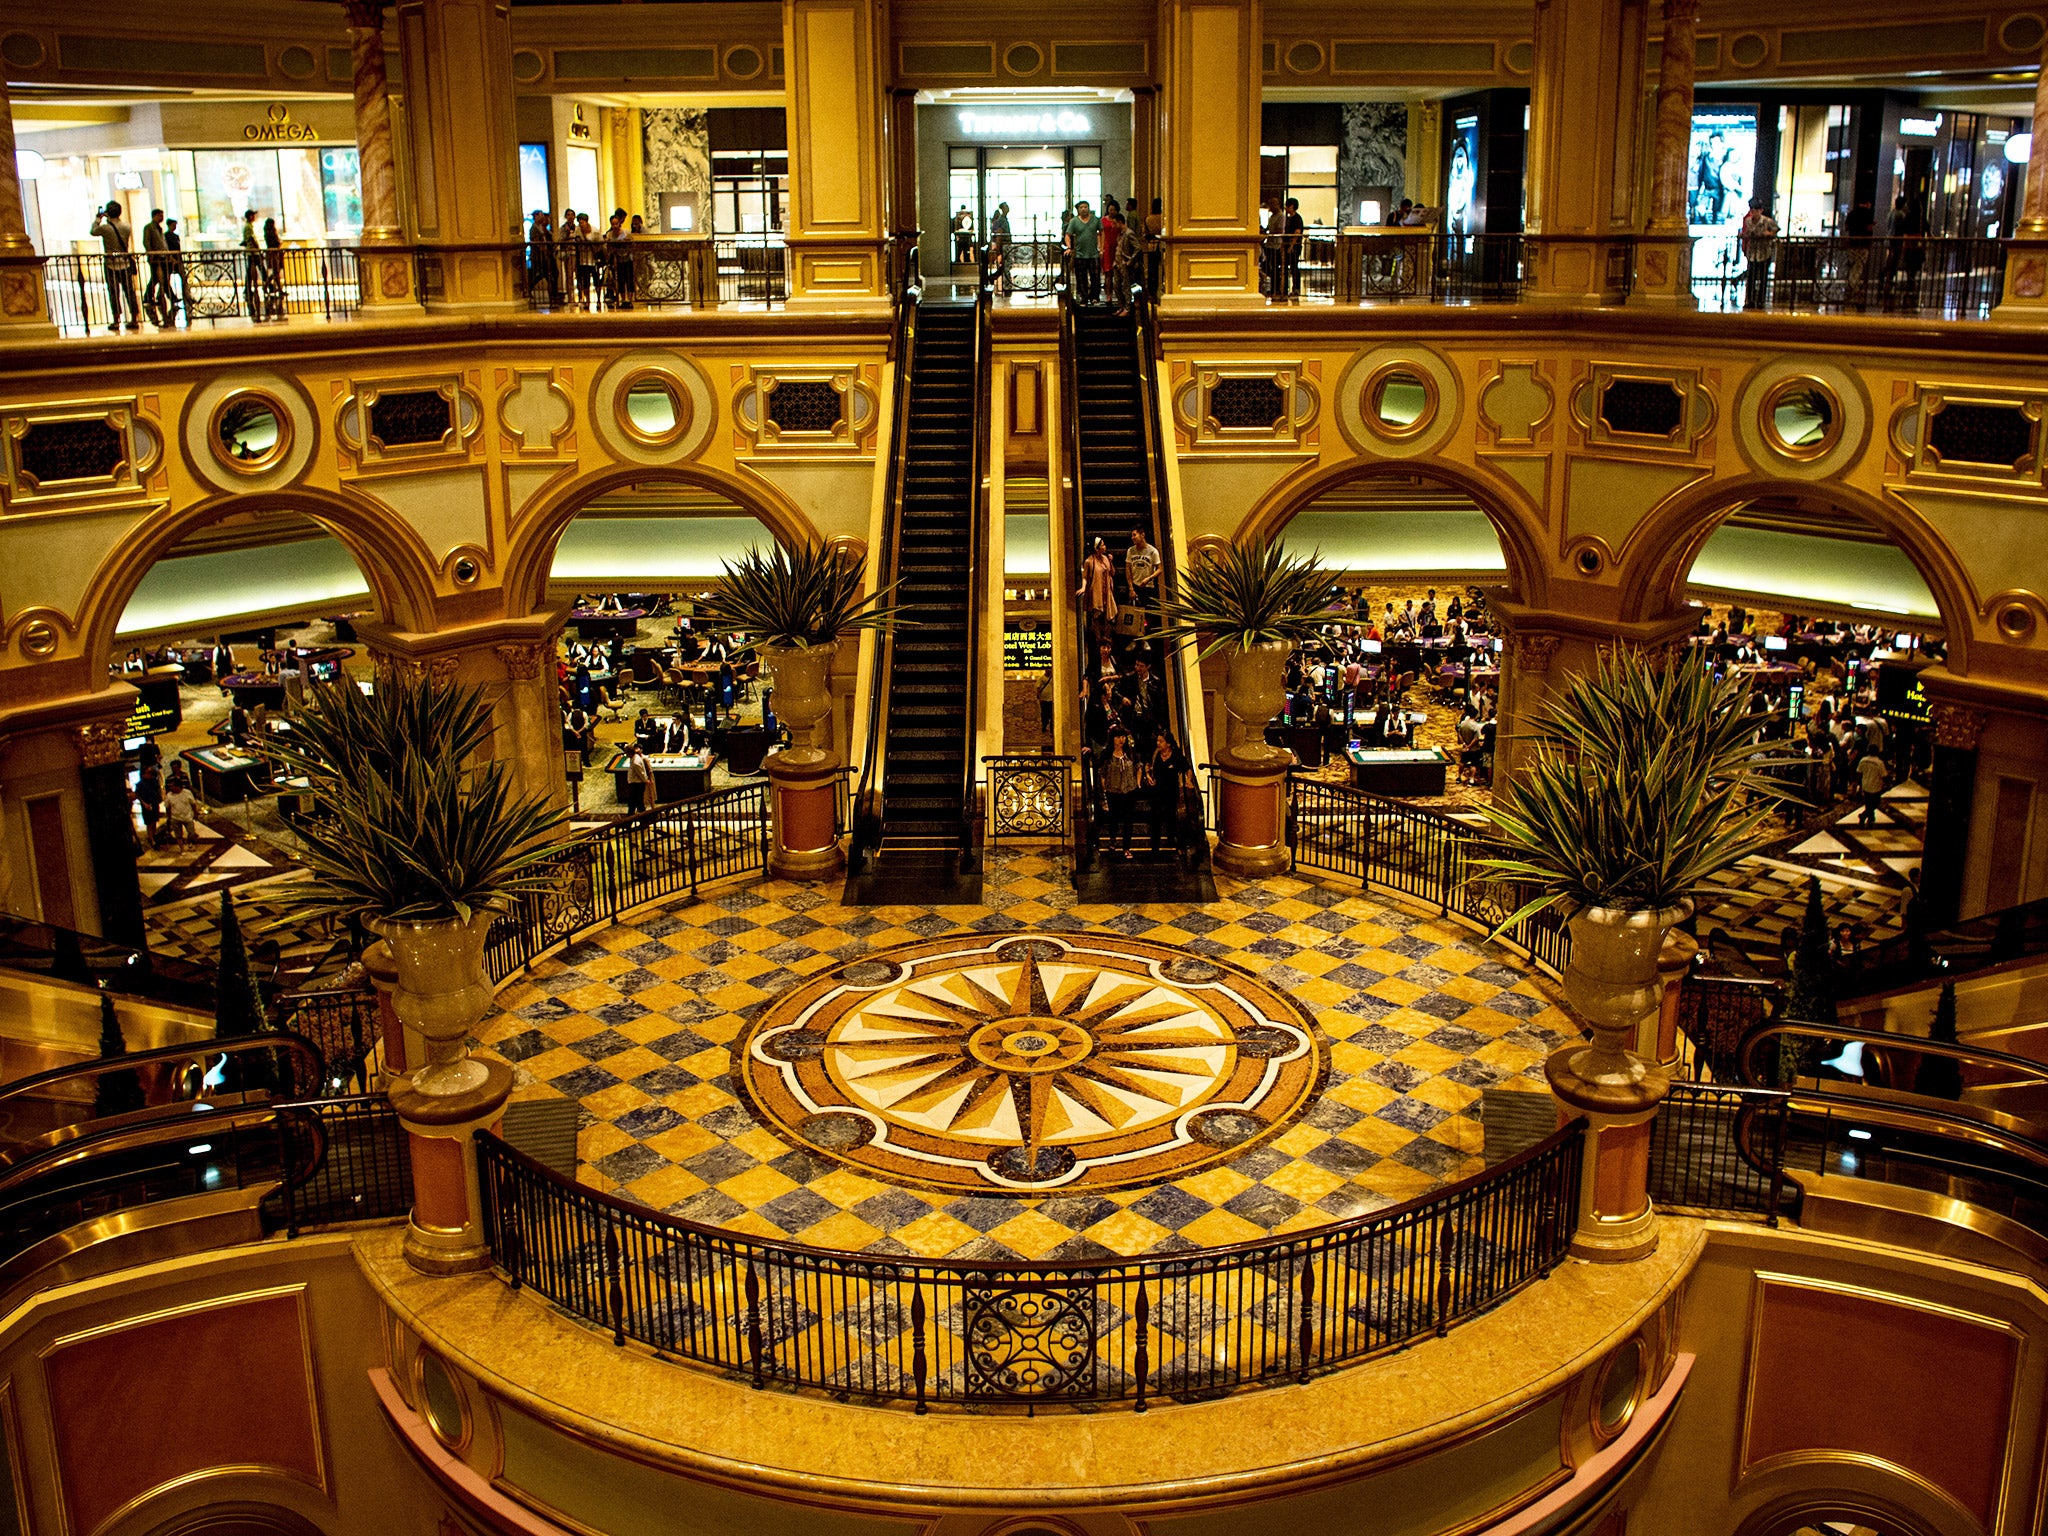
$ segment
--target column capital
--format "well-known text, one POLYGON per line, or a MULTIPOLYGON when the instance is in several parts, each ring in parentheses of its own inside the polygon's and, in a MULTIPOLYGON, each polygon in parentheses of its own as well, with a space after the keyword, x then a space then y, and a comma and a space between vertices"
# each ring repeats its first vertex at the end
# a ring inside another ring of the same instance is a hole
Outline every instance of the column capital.
POLYGON ((387 0, 344 0, 344 12, 347 26, 353 30, 382 30, 387 0))
POLYGON ((1990 717, 1988 711, 1950 703, 1936 703, 1930 706, 1936 744, 1945 748, 1974 752, 1990 717))

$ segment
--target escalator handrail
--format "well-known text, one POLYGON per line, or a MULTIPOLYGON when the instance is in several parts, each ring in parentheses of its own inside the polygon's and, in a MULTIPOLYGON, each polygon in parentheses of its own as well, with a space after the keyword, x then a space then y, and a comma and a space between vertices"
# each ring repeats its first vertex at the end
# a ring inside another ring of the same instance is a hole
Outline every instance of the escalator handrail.
POLYGON ((1743 1083, 1765 1087, 1762 1055, 1766 1043, 1782 1037, 1861 1043, 1891 1050, 1944 1057, 1964 1062, 1993 1066, 2041 1084, 2048 1084, 2048 1066, 2029 1058, 1963 1044, 1950 1044, 1900 1032, 1863 1030, 1836 1025, 1765 1019, 1747 1031, 1737 1048, 1737 1064, 1743 1083))
MULTIPOLYGON (((1141 284, 1132 284, 1135 341, 1145 445, 1151 480, 1152 528, 1149 535, 1161 561, 1159 596, 1178 590, 1178 566, 1168 521, 1173 507, 1166 462, 1167 444, 1161 441, 1155 363, 1161 352, 1157 328, 1156 297, 1141 284)), ((1176 740, 1191 770, 1197 759, 1196 743, 1192 739, 1192 710, 1183 669, 1176 658, 1162 654, 1161 663, 1176 740)), ((1196 820, 1187 830, 1199 845, 1206 822, 1206 807, 1198 792, 1193 798, 1196 820)))
POLYGON ((970 470, 967 513, 969 528, 968 628, 965 655, 967 676, 961 794, 960 867, 964 873, 973 862, 978 759, 977 742, 983 704, 981 682, 983 633, 987 602, 990 499, 989 495, 992 375, 992 330, 993 292, 984 248, 977 261, 970 470))
MULTIPOLYGON (((1080 450, 1077 335, 1074 319, 1075 306, 1069 261, 1063 254, 1061 278, 1054 284, 1059 316, 1059 357, 1063 451, 1066 472, 1061 490, 1066 505, 1070 560, 1078 554, 1072 574, 1077 574, 1089 555, 1083 511, 1084 476, 1080 450)), ((1095 829, 1093 823, 1093 763, 1087 740, 1087 705, 1083 703, 1077 723, 1079 782, 1078 804, 1073 820, 1075 870, 1084 869, 1090 857, 1095 829)), ((1084 610, 1079 590, 1064 587, 1065 573, 1055 573, 1061 598, 1067 605, 1078 658, 1078 678, 1086 690, 1091 662, 1084 610)))
POLYGON ((51 1069, 0 1085, 0 1113, 14 1098, 46 1096, 42 1091, 75 1079, 87 1081, 118 1072, 167 1063, 226 1055, 230 1056, 282 1049, 288 1054, 301 1056, 312 1065, 312 1082, 325 1082, 327 1063, 317 1047, 303 1036, 285 1030, 269 1030, 222 1040, 179 1043, 114 1057, 104 1057, 51 1069))
POLYGON ((153 1113, 117 1117, 98 1124, 100 1128, 43 1148, 31 1157, 0 1169, 0 1203, 4 1203, 7 1193, 70 1164, 161 1141, 177 1141, 195 1134, 212 1134, 220 1127, 233 1130, 291 1119, 309 1125, 315 1151, 297 1177, 284 1178, 284 1187, 297 1189, 318 1170, 326 1154, 327 1134, 319 1106, 340 1101, 266 1099, 235 1104, 188 1102, 153 1107, 153 1113))
MULTIPOLYGON (((916 317, 922 289, 918 248, 913 244, 905 261, 903 285, 896 296, 896 315, 890 350, 896 369, 893 394, 893 411, 880 547, 874 564, 879 578, 874 590, 895 591, 898 582, 901 541, 899 535, 905 489, 905 462, 909 440, 908 416, 911 399, 911 378, 916 338, 916 317)), ((890 625, 875 635, 862 770, 852 803, 854 829, 851 841, 852 860, 857 870, 880 843, 883 823, 880 802, 895 631, 890 625)))

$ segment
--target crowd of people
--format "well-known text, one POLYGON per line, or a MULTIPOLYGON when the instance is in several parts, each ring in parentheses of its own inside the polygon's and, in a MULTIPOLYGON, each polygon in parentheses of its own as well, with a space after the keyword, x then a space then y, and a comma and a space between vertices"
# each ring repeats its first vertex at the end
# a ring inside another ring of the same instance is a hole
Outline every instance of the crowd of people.
MULTIPOLYGON (((173 328, 181 309, 189 313, 184 247, 178 220, 155 208, 141 232, 143 257, 148 269, 148 284, 138 292, 135 234, 118 199, 95 210, 89 233, 101 243, 103 277, 109 301, 109 332, 140 330, 143 318, 160 328, 173 328)), ((256 322, 286 318, 284 230, 278 217, 264 217, 259 231, 257 210, 248 208, 243 215, 240 235, 244 316, 256 322)))
POLYGON ((642 216, 617 208, 602 232, 593 225, 588 212, 565 208, 558 227, 548 209, 532 209, 527 229, 526 256, 529 299, 536 301, 545 289, 550 307, 631 310, 637 297, 638 275, 631 241, 646 235, 642 216))

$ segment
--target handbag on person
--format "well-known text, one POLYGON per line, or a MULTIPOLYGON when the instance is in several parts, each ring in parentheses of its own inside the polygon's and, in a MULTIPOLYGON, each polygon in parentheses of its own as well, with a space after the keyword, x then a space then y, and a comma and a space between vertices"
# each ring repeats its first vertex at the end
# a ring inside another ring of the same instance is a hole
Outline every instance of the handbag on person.
POLYGON ((1142 638, 1144 631, 1144 618, 1142 610, 1131 604, 1119 608, 1113 621, 1113 631, 1119 638, 1142 638))

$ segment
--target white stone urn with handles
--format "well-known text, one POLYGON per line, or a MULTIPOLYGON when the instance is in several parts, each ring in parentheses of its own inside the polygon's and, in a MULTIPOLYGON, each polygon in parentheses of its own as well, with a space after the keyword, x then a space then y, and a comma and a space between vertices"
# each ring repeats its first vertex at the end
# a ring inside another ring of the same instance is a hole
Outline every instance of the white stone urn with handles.
POLYGON ((467 1055, 463 1045, 490 1006, 493 991, 483 973, 483 953, 487 935, 498 914, 494 910, 479 909, 467 921, 453 916, 422 921, 366 917, 364 923, 388 945, 399 975, 391 1000, 401 1023, 424 1039, 427 1061, 410 1075, 414 1091, 432 1098, 454 1097, 483 1087, 487 1067, 467 1055))
POLYGON ((790 728, 792 747, 814 747, 829 751, 832 745, 830 671, 838 650, 837 639, 806 648, 767 646, 760 648, 763 661, 772 678, 772 708, 776 717, 790 728))
POLYGON ((1294 648, 1290 642, 1276 641, 1229 652, 1224 702, 1241 727, 1241 738, 1231 746, 1237 757, 1248 764, 1287 756, 1285 749, 1267 744, 1264 734, 1267 723, 1284 707, 1286 667, 1294 648))

